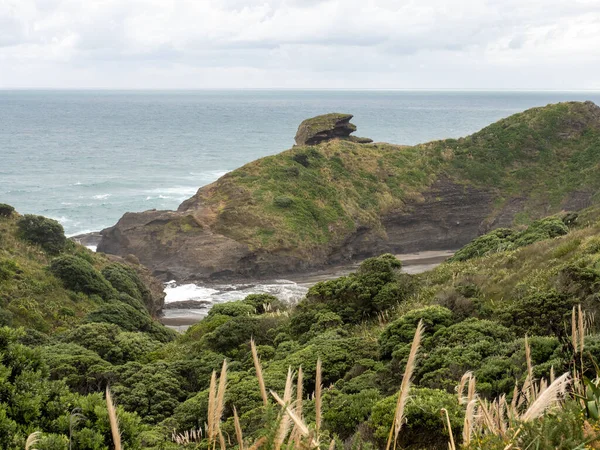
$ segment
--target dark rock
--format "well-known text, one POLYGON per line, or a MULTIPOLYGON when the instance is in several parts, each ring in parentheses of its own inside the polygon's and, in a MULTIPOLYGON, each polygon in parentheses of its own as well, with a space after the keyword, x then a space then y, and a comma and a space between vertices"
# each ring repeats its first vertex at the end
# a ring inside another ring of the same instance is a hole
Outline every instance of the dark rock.
POLYGON ((165 305, 163 309, 206 309, 213 304, 209 301, 197 300, 184 300, 180 301, 171 302, 165 305))
POLYGON ((100 232, 90 232, 70 237, 71 240, 85 246, 97 246, 101 239, 101 235, 100 232))
POLYGON ((295 137, 295 141, 297 145, 316 145, 322 142, 334 139, 348 139, 360 143, 368 143, 373 141, 367 138, 359 138, 349 136, 357 129, 355 125, 350 123, 350 119, 354 116, 350 114, 335 113, 331 113, 304 120, 299 127, 295 137))
MULTIPOLYGON (((332 238, 301 252, 295 241, 272 241, 269 247, 260 244, 248 230, 270 231, 270 211, 292 213, 301 196, 277 194, 270 198, 264 216, 252 211, 257 198, 248 186, 271 183, 275 178, 254 179, 265 160, 258 160, 202 188, 191 198, 183 202, 176 211, 151 211, 125 214, 115 226, 102 231, 98 251, 125 256, 133 254, 161 280, 194 281, 272 277, 313 270, 387 252, 400 253, 428 250, 451 250, 459 248, 475 237, 494 228, 511 226, 518 215, 525 211, 534 219, 562 210, 575 211, 597 202, 598 180, 593 178, 562 193, 558 203, 538 194, 544 185, 534 184, 519 191, 509 191, 484 183, 471 181, 450 164, 430 173, 428 182, 410 195, 377 212, 376 220, 364 220, 354 213, 354 227, 342 228, 329 224, 332 238)), ((300 145, 312 145, 331 139, 337 140, 316 148, 296 148, 283 153, 278 160, 281 165, 274 164, 262 173, 264 177, 282 174, 293 183, 295 178, 316 173, 327 176, 328 186, 334 189, 347 189, 334 175, 316 170, 329 157, 332 161, 338 152, 356 156, 352 161, 357 164, 374 164, 377 151, 403 152, 405 147, 380 144, 365 146, 345 141, 360 139, 349 135, 356 129, 349 121, 352 115, 332 114, 304 121, 299 128, 296 142, 300 145), (280 172, 271 171, 271 167, 279 167, 280 172)), ((553 150, 570 151, 574 155, 583 150, 580 144, 571 148, 556 144, 558 133, 565 131, 572 135, 590 133, 592 137, 600 134, 600 109, 592 104, 573 103, 568 105, 570 113, 561 112, 559 126, 553 123, 554 137, 553 150)), ((441 159, 450 161, 462 151, 477 149, 478 145, 502 155, 506 144, 489 133, 497 127, 489 127, 466 139, 447 142, 448 147, 441 152, 441 159), (491 149, 489 139, 498 141, 491 149)), ((529 118, 536 127, 546 126, 536 122, 542 109, 533 109, 528 113, 518 114, 512 122, 529 118)), ((394 168, 387 168, 378 174, 380 184, 388 176, 394 184, 394 168)), ((533 165, 537 157, 534 153, 514 162, 533 165)), ((503 175, 516 184, 511 165, 503 175)), ((408 161, 414 161, 421 157, 419 152, 407 153, 408 161)), ((533 150, 548 143, 544 140, 531 145, 533 150)), ((427 156, 427 143, 416 148, 427 156)), ((566 108, 560 104, 548 108, 561 111, 566 108)), ((399 170, 405 177, 408 171, 399 170)))

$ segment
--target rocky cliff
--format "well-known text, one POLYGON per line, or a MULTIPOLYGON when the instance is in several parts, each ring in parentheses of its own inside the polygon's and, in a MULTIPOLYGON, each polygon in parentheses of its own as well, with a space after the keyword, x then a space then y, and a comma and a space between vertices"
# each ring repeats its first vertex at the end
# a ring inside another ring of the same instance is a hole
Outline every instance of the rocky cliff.
POLYGON ((568 102, 531 109, 499 121, 468 137, 431 142, 415 146, 400 146, 382 143, 361 143, 347 138, 356 127, 349 123, 351 115, 320 116, 316 122, 322 124, 324 116, 335 119, 326 127, 301 126, 296 138, 299 145, 285 152, 249 163, 202 188, 175 211, 151 211, 125 214, 116 225, 103 231, 98 250, 124 256, 132 253, 162 279, 212 279, 222 277, 261 277, 312 269, 339 262, 384 252, 405 252, 430 249, 455 249, 494 227, 523 224, 556 211, 582 208, 600 199, 600 108, 591 102, 568 102))

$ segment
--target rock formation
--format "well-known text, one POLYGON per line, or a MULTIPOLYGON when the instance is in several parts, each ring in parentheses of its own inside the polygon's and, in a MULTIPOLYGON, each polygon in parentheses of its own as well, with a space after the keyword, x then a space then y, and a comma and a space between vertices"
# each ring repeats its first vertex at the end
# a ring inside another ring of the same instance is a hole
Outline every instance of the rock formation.
POLYGON ((457 249, 478 235, 493 228, 512 225, 516 219, 534 219, 564 210, 575 210, 600 201, 600 155, 596 150, 600 141, 600 108, 592 103, 571 102, 535 108, 499 121, 468 137, 428 143, 410 147, 379 143, 365 145, 346 139, 355 127, 349 124, 350 115, 336 115, 328 127, 319 127, 316 133, 309 133, 310 126, 300 126, 298 143, 321 143, 315 146, 298 145, 280 154, 252 162, 202 188, 175 211, 151 211, 125 214, 116 225, 103 231, 97 250, 124 256, 132 253, 161 279, 196 280, 221 278, 270 277, 308 270, 386 252, 401 253, 425 250, 457 249))
POLYGON ((329 140, 336 139, 346 139, 361 143, 369 143, 373 141, 368 138, 364 138, 349 136, 358 128, 349 121, 354 117, 350 114, 334 113, 330 113, 304 120, 300 125, 296 134, 295 139, 296 145, 302 146, 307 145, 316 145, 329 140))

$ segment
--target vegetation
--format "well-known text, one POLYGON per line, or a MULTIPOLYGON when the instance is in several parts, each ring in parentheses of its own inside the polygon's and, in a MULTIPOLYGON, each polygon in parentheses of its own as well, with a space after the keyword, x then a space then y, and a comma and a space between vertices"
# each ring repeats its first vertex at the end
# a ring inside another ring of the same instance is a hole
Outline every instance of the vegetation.
POLYGON ((14 213, 15 209, 10 205, 2 203, 0 203, 0 216, 7 217, 9 217, 14 213))
POLYGON ((0 279, 4 328, 0 328, 0 449, 23 449, 30 433, 40 430, 36 447, 40 450, 66 449, 99 450, 116 448, 115 435, 126 449, 189 449, 213 446, 280 448, 284 446, 429 449, 440 448, 524 448, 533 444, 539 449, 570 448, 597 440, 600 428, 595 362, 600 355, 600 332, 592 318, 597 311, 600 282, 600 213, 593 208, 568 217, 550 217, 523 228, 501 230, 494 235, 505 244, 491 247, 479 237, 434 271, 416 275, 401 273, 402 264, 392 254, 366 259, 354 274, 316 284, 303 301, 291 308, 272 296, 261 294, 213 307, 207 317, 174 340, 174 334, 151 319, 144 306, 150 291, 132 268, 68 243, 58 256, 20 237, 17 215, 0 219, 2 229, 0 279), (49 311, 53 301, 73 311, 46 317, 34 316, 29 310, 49 311), (107 386, 112 392, 114 412, 105 404, 107 386), (14 308, 27 297, 35 308, 14 308))
MULTIPOLYGON (((569 126, 564 117, 587 124, 589 104, 562 104, 513 116, 466 138, 410 147, 331 142, 315 147, 297 147, 281 155, 254 162, 221 179, 213 197, 203 198, 207 205, 220 204, 217 226, 256 245, 298 246, 304 252, 326 251, 326 244, 365 222, 377 227, 381 212, 415 198, 442 173, 464 184, 493 187, 499 195, 498 208, 514 194, 526 192, 528 217, 520 216, 515 227, 497 230, 473 241, 437 269, 417 275, 402 273, 402 263, 389 253, 365 260, 354 274, 316 284, 297 305, 288 305, 269 295, 257 295, 214 307, 205 319, 178 336, 152 319, 152 289, 136 268, 120 260, 93 253, 65 239, 61 229, 48 219, 0 213, 0 449, 134 450, 299 448, 414 449, 567 449, 600 447, 600 329, 596 323, 600 286, 600 207, 531 222, 544 202, 557 210, 564 195, 579 187, 598 187, 597 165, 598 141, 596 127, 569 126), (243 228, 232 218, 233 210, 245 220, 243 228)), ((178 229, 191 230, 199 225, 191 218, 178 229)))
POLYGON ((66 243, 66 239, 63 228, 57 221, 40 216, 32 215, 25 215, 18 220, 17 225, 20 237, 25 240, 39 245, 50 254, 58 254, 64 247, 66 243))
MULTIPOLYGON (((435 181, 445 180, 489 192, 495 205, 488 218, 491 224, 512 201, 517 201, 521 212, 514 218, 517 226, 561 210, 561 204, 577 192, 597 192, 600 185, 598 173, 600 132, 596 105, 572 102, 531 109, 499 121, 470 136, 427 143, 409 147, 381 143, 361 144, 345 140, 335 140, 312 146, 297 146, 287 151, 252 162, 228 174, 209 187, 202 189, 188 203, 192 206, 200 202, 204 211, 210 210, 206 225, 231 238, 265 250, 294 251, 294 256, 310 260, 341 244, 359 229, 383 230, 382 219, 389 211, 404 209, 419 202, 435 181)), ((160 230, 169 238, 169 225, 160 230)))

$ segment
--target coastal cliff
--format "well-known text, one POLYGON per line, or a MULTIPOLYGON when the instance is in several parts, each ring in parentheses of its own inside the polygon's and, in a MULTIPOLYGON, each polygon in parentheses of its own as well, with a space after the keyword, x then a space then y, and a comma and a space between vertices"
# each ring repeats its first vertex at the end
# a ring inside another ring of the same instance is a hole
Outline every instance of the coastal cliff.
POLYGON ((201 188, 175 211, 151 211, 125 214, 116 225, 103 231, 98 251, 124 256, 132 254, 162 279, 195 280, 229 277, 257 277, 302 271, 385 252, 397 253, 424 250, 455 249, 493 228, 526 223, 554 212, 584 208, 599 200, 600 176, 600 108, 591 102, 568 102, 531 109, 499 121, 468 137, 438 141, 412 146, 392 145, 349 136, 357 128, 349 122, 351 115, 338 114, 316 117, 314 123, 322 124, 322 117, 335 118, 333 125, 314 127, 305 121, 299 130, 294 148, 250 163, 201 188))

